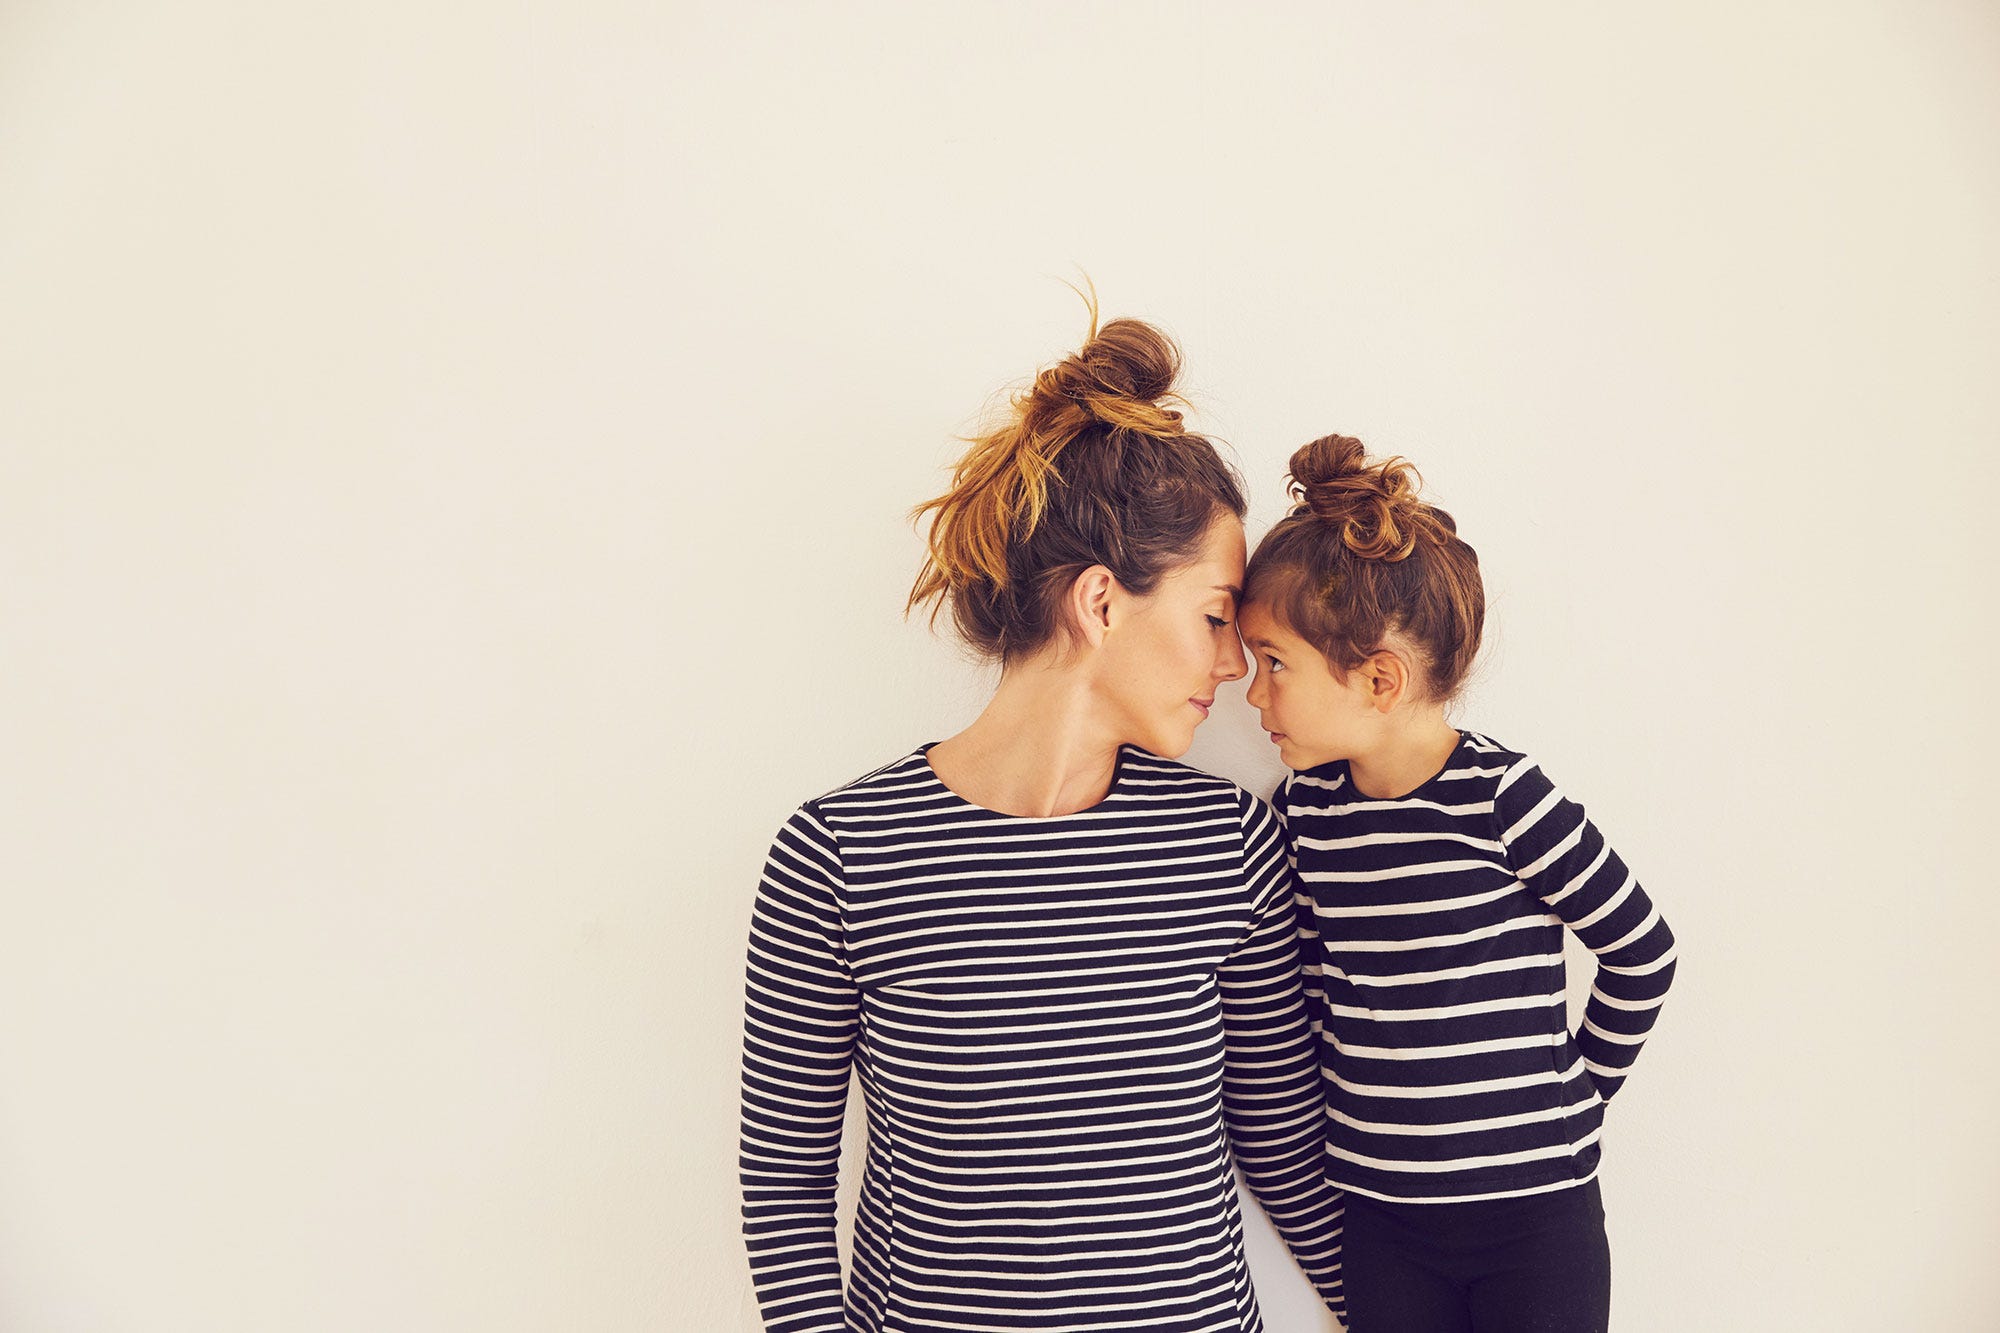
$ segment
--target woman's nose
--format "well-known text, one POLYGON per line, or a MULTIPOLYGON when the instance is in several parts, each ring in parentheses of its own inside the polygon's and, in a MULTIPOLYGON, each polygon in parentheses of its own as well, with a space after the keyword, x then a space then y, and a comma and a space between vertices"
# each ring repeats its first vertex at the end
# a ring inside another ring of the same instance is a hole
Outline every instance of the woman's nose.
POLYGON ((1229 635, 1215 671, 1215 676, 1218 681, 1231 681, 1239 679, 1247 674, 1247 663, 1240 640, 1235 635, 1229 635))

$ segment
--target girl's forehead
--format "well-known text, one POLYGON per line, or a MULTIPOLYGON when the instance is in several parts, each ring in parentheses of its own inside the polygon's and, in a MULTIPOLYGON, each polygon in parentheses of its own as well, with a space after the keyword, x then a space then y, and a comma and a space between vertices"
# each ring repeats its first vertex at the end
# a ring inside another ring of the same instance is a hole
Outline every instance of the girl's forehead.
POLYGON ((1238 619, 1245 635, 1255 635, 1264 639, 1274 641, 1298 638, 1267 602, 1253 598, 1242 603, 1239 608, 1238 619))

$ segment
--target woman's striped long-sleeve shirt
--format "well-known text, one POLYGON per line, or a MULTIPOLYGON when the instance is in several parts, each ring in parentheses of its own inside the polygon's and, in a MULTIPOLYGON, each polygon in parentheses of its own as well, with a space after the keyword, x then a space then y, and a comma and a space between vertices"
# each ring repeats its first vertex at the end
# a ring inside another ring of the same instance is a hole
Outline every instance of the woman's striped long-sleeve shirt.
POLYGON ((1345 760, 1293 774, 1275 794, 1298 869, 1308 994, 1327 1079, 1326 1172, 1333 1183, 1369 1196, 1403 1202, 1439 1202, 1532 1194, 1582 1184, 1597 1172, 1603 1106, 1621 1085, 1661 1007, 1675 968, 1675 938, 1645 892, 1578 805, 1564 797, 1532 761, 1486 737, 1466 730, 1440 773, 1400 799, 1373 799, 1355 790, 1345 760), (1565 926, 1598 956, 1594 984, 1578 1031, 1569 1031, 1563 950, 1565 926))
POLYGON ((743 1217, 752 1271, 767 1328, 786 1332, 1039 1329, 1246 1333, 1263 1328, 1247 1265, 1231 1158, 1329 1304, 1339 1302, 1337 1198, 1319 1168, 1323 1109, 1317 1060, 1301 994, 1293 880, 1272 810, 1229 782, 1125 746, 1108 796, 1086 811, 1045 818, 1007 816, 966 802, 936 778, 923 748, 801 807, 777 833, 757 895, 750 932, 742 1093, 743 1217), (850 1279, 844 1288, 835 1242, 835 1175, 851 1070, 863 1090, 868 1126, 850 1279))

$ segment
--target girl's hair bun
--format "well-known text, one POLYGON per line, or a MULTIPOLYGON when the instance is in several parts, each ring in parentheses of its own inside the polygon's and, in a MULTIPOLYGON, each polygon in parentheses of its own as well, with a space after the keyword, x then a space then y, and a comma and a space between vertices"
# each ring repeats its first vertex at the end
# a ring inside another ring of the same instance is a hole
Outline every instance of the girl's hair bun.
POLYGON ((1455 530, 1448 517, 1417 499, 1422 478, 1413 465, 1397 457, 1370 464, 1359 439, 1335 434, 1322 437, 1296 450, 1290 461, 1288 491, 1295 502, 1294 515, 1305 510, 1336 530, 1352 553, 1369 560, 1400 561, 1412 554, 1421 535, 1440 536, 1455 530))
POLYGON ((1330 434, 1298 449, 1291 458, 1288 489, 1296 505, 1260 541, 1246 564, 1244 601, 1267 603, 1281 622, 1315 646, 1336 673, 1344 675, 1398 638, 1413 649, 1422 666, 1423 695, 1443 702, 1458 693, 1475 659, 1483 630, 1485 598, 1476 552, 1459 537, 1451 514, 1418 498, 1417 469, 1400 457, 1370 463, 1359 439, 1330 434))

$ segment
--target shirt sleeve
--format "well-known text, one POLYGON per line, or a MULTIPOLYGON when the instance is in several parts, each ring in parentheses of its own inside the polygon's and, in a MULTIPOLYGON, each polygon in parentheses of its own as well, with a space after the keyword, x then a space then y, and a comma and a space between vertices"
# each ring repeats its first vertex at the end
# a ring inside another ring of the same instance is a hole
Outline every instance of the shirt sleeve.
POLYGON ((1253 906, 1252 928, 1217 970, 1226 1048, 1223 1096, 1225 1123, 1243 1178, 1328 1306, 1346 1321, 1339 1255, 1344 1196, 1326 1181, 1323 1168, 1324 1112, 1320 1065, 1304 1007, 1295 919, 1295 880, 1287 860, 1282 829, 1270 806, 1239 790, 1239 816, 1244 834, 1245 868, 1253 906))
POLYGON ((840 1333, 844 1328, 842 1276, 835 1238, 835 1201, 840 1141, 858 1021, 858 993, 845 959, 839 895, 841 872, 837 842, 810 802, 788 820, 776 835, 756 894, 749 934, 742 1075, 740 1163, 744 1230, 752 1275, 766 1327, 774 1333, 840 1333))
POLYGON ((1598 965, 1576 1042, 1600 1097, 1608 1101, 1622 1084, 1660 1010, 1675 973, 1675 938, 1654 904, 1579 805, 1562 795, 1538 767, 1523 757, 1500 780, 1494 808, 1502 842, 1515 873, 1597 957, 1598 965))
POLYGON ((1287 816, 1291 779, 1288 774, 1274 791, 1270 801, 1272 813, 1279 826, 1286 865, 1292 880, 1295 924, 1299 944, 1301 983, 1308 1024, 1317 1042, 1325 1039, 1325 989, 1319 942, 1318 922, 1311 898, 1298 874, 1296 848, 1290 836, 1287 816))

